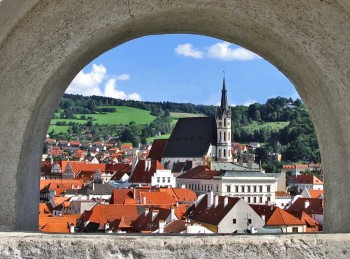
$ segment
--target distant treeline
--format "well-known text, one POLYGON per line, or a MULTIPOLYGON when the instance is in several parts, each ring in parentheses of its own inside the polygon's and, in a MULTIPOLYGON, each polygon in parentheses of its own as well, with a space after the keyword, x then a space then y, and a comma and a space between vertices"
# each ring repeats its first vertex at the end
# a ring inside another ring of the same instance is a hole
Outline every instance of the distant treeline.
MULTIPOLYGON (((320 156, 318 144, 313 125, 311 121, 306 108, 300 99, 294 100, 290 98, 276 97, 267 100, 266 104, 254 103, 248 106, 239 105, 231 107, 232 117, 232 133, 233 141, 242 143, 257 142, 265 143, 263 150, 258 151, 259 154, 258 159, 265 160, 267 152, 278 152, 282 153, 284 161, 309 161, 320 162, 320 156), (249 125, 257 122, 262 124, 266 122, 289 122, 289 125, 282 129, 277 129, 270 127, 262 127, 253 131, 249 129, 249 125)), ((60 118, 73 119, 75 114, 90 114, 97 113, 114 112, 115 108, 110 106, 127 106, 147 110, 158 118, 150 124, 141 126, 133 124, 127 125, 120 133, 120 141, 145 142, 146 138, 158 133, 164 134, 172 131, 170 112, 202 114, 206 116, 215 116, 217 107, 212 105, 197 105, 189 103, 159 102, 147 102, 128 100, 123 100, 106 97, 96 96, 87 97, 80 95, 65 94, 61 100, 56 112, 60 113, 60 118)), ((102 129, 96 128, 95 130, 101 131, 102 129)), ((88 125, 92 126, 91 120, 88 125)))

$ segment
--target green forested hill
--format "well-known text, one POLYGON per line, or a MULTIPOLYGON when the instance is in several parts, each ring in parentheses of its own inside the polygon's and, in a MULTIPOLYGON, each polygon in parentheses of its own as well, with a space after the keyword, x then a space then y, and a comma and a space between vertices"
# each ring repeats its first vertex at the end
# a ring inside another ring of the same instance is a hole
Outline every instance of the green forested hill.
MULTIPOLYGON (((48 132, 57 139, 66 139, 79 137, 90 132, 94 139, 106 139, 112 137, 120 141, 131 142, 135 145, 148 142, 157 136, 168 136, 178 119, 184 117, 209 116, 215 116, 217 107, 212 105, 196 105, 189 103, 155 102, 146 102, 123 100, 97 96, 86 97, 79 95, 65 94, 61 100, 53 118, 48 132)), ((248 106, 237 106, 231 107, 232 117, 232 141, 241 143, 258 142, 264 143, 263 150, 259 150, 258 158, 264 160, 267 152, 282 152, 284 161, 309 161, 320 162, 319 148, 314 129, 307 110, 299 99, 293 100, 289 98, 277 97, 269 99, 265 104, 254 103, 248 106)))

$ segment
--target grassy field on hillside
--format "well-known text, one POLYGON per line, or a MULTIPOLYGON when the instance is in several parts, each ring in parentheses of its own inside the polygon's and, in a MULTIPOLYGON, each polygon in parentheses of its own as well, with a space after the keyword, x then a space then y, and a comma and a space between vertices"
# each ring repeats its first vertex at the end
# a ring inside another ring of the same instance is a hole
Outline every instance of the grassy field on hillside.
POLYGON ((172 112, 171 112, 170 113, 171 117, 175 118, 173 119, 192 117, 207 117, 203 114, 189 113, 172 112))
POLYGON ((162 135, 159 135, 161 136, 147 138, 147 143, 150 143, 154 141, 154 139, 166 139, 170 138, 170 135, 172 134, 166 134, 162 135))
MULTIPOLYGON (((93 123, 113 125, 124 124, 128 124, 132 121, 133 121, 137 124, 148 124, 153 121, 156 117, 152 115, 150 115, 150 111, 124 106, 114 106, 116 108, 116 112, 101 114, 90 114, 85 116, 90 116, 94 118, 95 119, 93 123)), ((83 114, 78 114, 75 116, 79 117, 83 114)))
POLYGON ((285 127, 290 123, 288 122, 263 122, 265 123, 259 122, 253 122, 253 123, 247 126, 242 127, 248 130, 248 131, 253 132, 262 128, 270 127, 273 131, 277 131, 285 127))
MULTIPOLYGON (((150 111, 135 108, 131 107, 121 106, 109 106, 116 108, 116 112, 107 113, 99 114, 101 113, 91 114, 74 114, 78 119, 82 116, 89 117, 94 117, 93 124, 97 123, 101 125, 104 124, 111 125, 128 124, 132 121, 138 124, 148 124, 153 121, 157 117, 150 115, 150 111)), ((54 126, 58 122, 67 122, 65 123, 74 122, 80 124, 84 124, 89 120, 71 119, 52 119, 49 127, 48 132, 51 132, 54 127, 56 133, 62 132, 66 132, 69 126, 54 126)), ((60 116, 57 113, 56 116, 60 116)))

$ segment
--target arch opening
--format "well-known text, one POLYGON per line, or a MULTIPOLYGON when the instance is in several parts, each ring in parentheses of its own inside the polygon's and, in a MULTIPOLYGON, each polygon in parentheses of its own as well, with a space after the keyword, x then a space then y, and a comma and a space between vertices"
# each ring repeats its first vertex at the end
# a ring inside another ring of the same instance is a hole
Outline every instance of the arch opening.
POLYGON ((350 219, 346 216, 350 210, 350 204, 341 204, 348 199, 347 185, 349 181, 341 171, 350 167, 347 158, 350 153, 346 140, 350 138, 350 132, 347 126, 349 115, 347 84, 348 74, 347 61, 349 50, 341 51, 348 41, 349 35, 343 32, 344 28, 334 26, 342 21, 347 24, 348 13, 343 11, 340 5, 321 4, 316 7, 319 15, 314 17, 315 7, 308 3, 303 3, 302 13, 322 26, 317 27, 298 18, 301 13, 285 7, 283 2, 278 4, 268 2, 263 6, 257 1, 247 6, 241 6, 238 0, 223 6, 214 1, 209 3, 185 3, 171 2, 159 7, 155 1, 141 4, 134 2, 128 4, 111 2, 99 7, 96 3, 86 3, 84 7, 71 3, 63 6, 56 2, 47 4, 39 2, 29 11, 1 44, 0 54, 4 58, 0 62, 0 74, 3 79, 3 93, 0 106, 4 125, 3 134, 0 140, 8 149, 1 161, 3 171, 13 172, 12 176, 7 176, 1 186, 12 186, 11 190, 2 187, 1 196, 12 197, 13 202, 8 209, 5 204, 0 204, 1 217, 4 221, 4 225, 23 230, 35 230, 37 221, 34 213, 28 215, 27 211, 33 211, 36 202, 24 199, 38 184, 38 180, 30 175, 32 171, 39 168, 38 156, 42 149, 42 140, 55 106, 65 90, 63 85, 67 86, 74 76, 85 64, 105 51, 121 43, 144 35, 181 32, 208 35, 241 45, 264 57, 281 70, 293 83, 310 110, 320 142, 324 167, 326 171, 337 171, 327 181, 326 213, 336 210, 340 212, 326 219, 326 230, 336 232, 349 231, 346 226, 350 226, 350 219), (322 37, 325 32, 336 37, 338 42, 332 41, 332 37, 322 37), (339 15, 329 20, 330 9, 339 15), (290 17, 290 23, 284 23, 280 17, 290 17), (65 24, 63 17, 78 23, 65 24), (14 124, 13 115, 15 110, 19 118, 14 124), (308 28, 311 33, 299 33, 308 28), (335 199, 337 191, 342 199, 335 199), (89 10, 97 10, 93 15, 89 10))

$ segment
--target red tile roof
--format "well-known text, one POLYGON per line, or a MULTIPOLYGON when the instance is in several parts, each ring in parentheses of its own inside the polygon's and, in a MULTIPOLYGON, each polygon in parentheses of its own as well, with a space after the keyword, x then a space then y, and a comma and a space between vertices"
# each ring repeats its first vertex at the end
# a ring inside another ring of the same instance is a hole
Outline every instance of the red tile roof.
POLYGON ((211 170, 206 166, 198 166, 194 168, 179 176, 178 177, 178 178, 193 179, 212 179, 213 176, 215 176, 219 175, 220 171, 215 171, 211 170))
MULTIPOLYGON (((133 199, 133 189, 113 189, 113 190, 109 204, 126 204, 126 199, 133 199)), ((136 198, 135 200, 135 205, 136 203, 136 198)))
POLYGON ((278 198, 291 198, 291 195, 289 193, 282 191, 276 191, 275 193, 275 197, 278 198))
POLYGON ((281 226, 300 225, 306 225, 305 223, 284 210, 277 207, 272 214, 266 223, 266 226, 281 226))
POLYGON ((240 198, 219 196, 218 206, 217 207, 211 206, 212 207, 207 207, 207 203, 208 195, 205 195, 201 200, 199 204, 195 207, 190 218, 192 220, 217 226, 223 219, 227 214, 240 200, 240 198), (228 202, 226 206, 224 206, 224 199, 227 198, 228 202))
POLYGON ((324 195, 324 190, 308 190, 308 194, 309 193, 311 197, 309 198, 319 198, 324 195))
POLYGON ((60 195, 63 192, 70 189, 81 189, 84 183, 82 180, 72 179, 41 179, 40 182, 40 190, 44 190, 42 189, 49 190, 53 190, 56 192, 56 196, 60 195))
POLYGON ((165 226, 164 231, 164 233, 180 233, 186 230, 187 228, 187 223, 183 221, 176 220, 169 223, 169 224, 165 226))
POLYGON ((313 175, 296 175, 298 176, 292 175, 291 178, 292 181, 297 184, 323 184, 323 182, 315 176, 313 175))
POLYGON ((39 215, 51 215, 52 213, 52 207, 50 203, 39 203, 39 215))
POLYGON ((306 224, 306 232, 315 232, 322 231, 323 228, 321 224, 320 224, 314 219, 307 214, 308 213, 302 212, 288 212, 291 214, 302 221, 306 224))
POLYGON ((146 161, 148 160, 139 160, 129 180, 129 182, 136 183, 151 183, 151 177, 153 176, 157 169, 164 169, 163 165, 158 161, 156 160, 146 161), (150 162, 151 164, 150 168, 146 168, 147 162, 150 162))
POLYGON ((104 226, 108 222, 112 222, 119 219, 124 218, 125 224, 130 225, 138 216, 137 209, 137 205, 124 205, 104 204, 98 204, 89 211, 87 211, 82 214, 81 219, 85 222, 89 221, 95 223, 99 224, 100 226, 104 226))
POLYGON ((168 194, 176 199, 176 201, 181 202, 195 202, 197 198, 197 197, 196 193, 189 189, 185 188, 160 188, 159 191, 168 193, 168 194))
POLYGON ((139 197, 140 201, 141 204, 145 204, 150 205, 154 204, 159 205, 175 205, 177 201, 174 197, 170 196, 168 193, 160 192, 141 192, 139 197), (146 201, 146 203, 143 202, 146 201))
POLYGON ((106 165, 107 164, 93 164, 77 161, 60 161, 60 165, 63 173, 65 170, 67 165, 70 164, 74 173, 77 173, 81 171, 96 171, 97 169, 101 171, 105 171, 106 165))
POLYGON ((77 223, 77 219, 82 215, 78 214, 70 214, 68 215, 64 215, 57 217, 43 216, 39 216, 39 228, 42 232, 59 233, 69 233, 69 226, 73 224, 75 227, 77 223))
POLYGON ((292 212, 301 212, 303 211, 310 215, 313 214, 323 214, 323 204, 324 200, 323 199, 311 198, 298 198, 287 210, 287 211, 292 212), (307 207, 305 206, 308 205, 307 207))
POLYGON ((168 209, 158 208, 149 208, 149 211, 146 216, 145 213, 141 214, 133 223, 132 225, 134 230, 146 233, 152 232, 158 229, 159 229, 159 221, 166 221, 166 220, 169 216, 172 210, 168 209))

